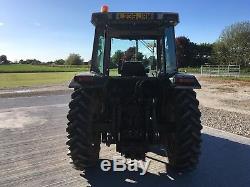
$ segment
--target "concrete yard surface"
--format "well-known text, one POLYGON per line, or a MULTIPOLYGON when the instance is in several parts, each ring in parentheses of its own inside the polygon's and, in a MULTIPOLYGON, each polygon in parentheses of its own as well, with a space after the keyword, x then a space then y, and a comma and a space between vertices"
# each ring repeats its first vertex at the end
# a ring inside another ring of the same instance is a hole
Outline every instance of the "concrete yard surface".
MULTIPOLYGON (((65 143, 67 139, 65 130, 67 122, 66 116, 68 109, 67 104, 70 99, 70 94, 63 95, 53 95, 26 97, 10 98, 4 98, 0 99, 0 187, 9 186, 81 186, 132 186, 136 184, 138 186, 226 186, 250 186, 250 139, 248 138, 207 127, 203 129, 203 135, 202 153, 199 166, 194 172, 186 174, 178 175, 166 170, 167 158, 150 152, 147 159, 152 159, 147 175, 142 176, 137 172, 104 172, 98 167, 87 170, 83 173, 79 171, 74 170, 69 163, 69 159, 67 155, 67 147, 65 143)), ((114 146, 108 147, 102 145, 101 155, 101 159, 111 159, 114 154, 116 155, 114 146)))

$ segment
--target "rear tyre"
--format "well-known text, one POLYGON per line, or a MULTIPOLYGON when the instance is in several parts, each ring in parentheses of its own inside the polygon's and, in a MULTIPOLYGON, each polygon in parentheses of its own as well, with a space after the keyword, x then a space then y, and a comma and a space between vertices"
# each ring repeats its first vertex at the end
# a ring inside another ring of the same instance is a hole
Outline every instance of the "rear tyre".
POLYGON ((67 117, 69 121, 68 125, 66 130, 68 134, 68 140, 66 144, 69 146, 69 152, 68 154, 71 158, 75 169, 82 170, 85 168, 95 166, 99 159, 100 145, 100 136, 92 130, 92 126, 94 117, 96 110, 96 103, 94 97, 85 90, 83 89, 77 89, 72 95, 72 100, 69 105, 70 110, 67 117))
POLYGON ((172 133, 167 136, 167 153, 169 161, 170 168, 180 172, 191 171, 196 168, 197 164, 198 164, 201 147, 201 130, 202 128, 200 119, 201 115, 198 106, 199 102, 196 98, 196 93, 192 90, 175 90, 174 112, 176 123, 176 129, 175 133, 172 133))

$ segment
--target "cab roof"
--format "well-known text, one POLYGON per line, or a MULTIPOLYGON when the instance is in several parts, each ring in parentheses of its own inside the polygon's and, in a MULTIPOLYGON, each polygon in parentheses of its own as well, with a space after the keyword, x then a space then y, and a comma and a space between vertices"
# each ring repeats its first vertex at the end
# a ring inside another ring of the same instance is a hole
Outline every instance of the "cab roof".
POLYGON ((91 21, 93 25, 97 27, 100 26, 107 26, 120 28, 124 28, 133 26, 135 30, 137 26, 143 28, 157 27, 166 26, 176 26, 179 22, 179 17, 178 13, 166 12, 106 12, 104 13, 94 13, 93 12, 91 21))

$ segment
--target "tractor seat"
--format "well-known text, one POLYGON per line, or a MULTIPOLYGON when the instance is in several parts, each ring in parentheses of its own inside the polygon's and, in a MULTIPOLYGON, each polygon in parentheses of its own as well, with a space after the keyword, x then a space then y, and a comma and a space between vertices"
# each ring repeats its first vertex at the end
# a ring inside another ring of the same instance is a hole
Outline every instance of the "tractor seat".
POLYGON ((147 76, 145 68, 141 62, 125 62, 122 64, 121 71, 121 76, 147 76))

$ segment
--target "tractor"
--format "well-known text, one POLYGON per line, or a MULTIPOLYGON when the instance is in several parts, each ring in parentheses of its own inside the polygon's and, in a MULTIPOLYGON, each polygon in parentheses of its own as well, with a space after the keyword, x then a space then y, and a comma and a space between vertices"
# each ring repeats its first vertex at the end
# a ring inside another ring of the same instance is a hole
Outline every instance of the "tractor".
POLYGON ((93 167, 98 164, 101 144, 108 146, 116 144, 116 151, 126 158, 138 160, 145 160, 146 154, 151 151, 152 147, 162 149, 169 162, 168 166, 175 170, 184 172, 195 169, 199 161, 201 146, 201 131, 202 127, 200 119, 201 115, 198 102, 194 89, 200 89, 201 86, 194 75, 183 74, 178 72, 178 65, 176 57, 175 36, 174 28, 179 22, 179 14, 170 12, 109 12, 107 7, 104 7, 101 12, 93 13, 91 22, 95 27, 95 31, 91 63, 90 71, 75 75, 68 88, 74 88, 69 105, 68 122, 66 130, 68 134, 68 141, 69 155, 75 169, 84 170, 89 167, 93 167))

